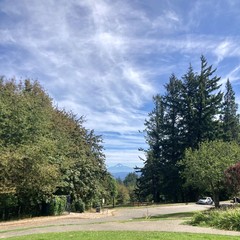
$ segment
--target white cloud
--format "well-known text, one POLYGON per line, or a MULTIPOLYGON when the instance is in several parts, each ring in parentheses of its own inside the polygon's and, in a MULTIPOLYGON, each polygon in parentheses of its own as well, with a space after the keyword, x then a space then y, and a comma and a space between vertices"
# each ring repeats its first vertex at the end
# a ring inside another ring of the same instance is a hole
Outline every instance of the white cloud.
POLYGON ((236 81, 240 82, 240 76, 239 78, 240 74, 239 76, 240 72, 240 65, 237 66, 232 69, 231 70, 231 71, 221 78, 220 84, 224 85, 227 81, 229 79, 231 83, 236 82, 236 81))
POLYGON ((238 43, 240 39, 239 37, 234 37, 236 38, 231 38, 225 39, 221 41, 221 39, 220 38, 218 42, 216 42, 216 47, 214 51, 213 49, 213 53, 217 56, 218 63, 227 58, 234 57, 239 57, 240 55, 240 48, 238 43))
POLYGON ((173 21, 178 22, 180 21, 179 16, 173 11, 167 11, 166 14, 167 19, 169 19, 173 21))
POLYGON ((220 61, 226 56, 229 54, 231 47, 231 43, 229 41, 225 40, 226 41, 221 42, 217 47, 215 51, 215 52, 218 57, 218 61, 220 61))
MULTIPOLYGON (((127 137, 126 133, 132 133, 144 128, 143 124, 147 114, 144 105, 151 100, 153 95, 162 91, 162 85, 168 80, 164 77, 176 71, 186 72, 185 64, 180 64, 177 58, 179 54, 188 63, 198 60, 201 54, 208 54, 219 63, 228 57, 240 57, 239 37, 223 36, 218 36, 196 32, 200 21, 199 14, 206 5, 198 1, 191 12, 184 14, 176 9, 166 7, 153 16, 146 13, 137 2, 117 0, 113 1, 108 0, 64 1, 50 0, 46 2, 35 0, 24 0, 20 1, 12 0, 4 1, 0 1, 0 8, 6 17, 5 21, 9 24, 0 25, 0 43, 8 49, 0 55, 0 72, 8 76, 27 77, 39 80, 60 107, 64 107, 87 117, 87 127, 93 128, 100 132, 114 131, 123 133, 122 143, 134 147, 141 142, 140 137, 135 144, 131 145, 131 141, 137 141, 133 135, 127 137)), ((120 140, 114 140, 111 138, 105 139, 110 149, 121 144, 120 140)), ((232 81, 238 81, 238 67, 227 75, 232 81)), ((117 151, 114 156, 117 162, 117 151)))
POLYGON ((170 33, 172 34, 183 29, 185 27, 182 25, 182 21, 179 15, 177 15, 177 13, 172 10, 165 10, 164 12, 157 17, 151 21, 151 26, 154 31, 153 32, 157 31, 161 31, 165 33, 170 33))
POLYGON ((0 31, 0 44, 8 44, 12 42, 13 43, 17 42, 14 40, 16 39, 14 39, 9 31, 5 29, 1 30, 0 31))

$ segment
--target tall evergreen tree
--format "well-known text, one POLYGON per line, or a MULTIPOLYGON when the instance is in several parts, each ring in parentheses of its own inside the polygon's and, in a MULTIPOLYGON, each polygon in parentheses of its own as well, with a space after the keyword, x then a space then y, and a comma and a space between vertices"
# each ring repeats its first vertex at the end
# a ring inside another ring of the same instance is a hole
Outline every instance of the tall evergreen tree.
POLYGON ((222 122, 223 140, 226 141, 234 141, 232 140, 238 141, 239 139, 239 132, 240 128, 239 123, 239 114, 237 114, 238 105, 236 103, 235 98, 235 94, 232 88, 232 86, 228 78, 226 85, 226 91, 224 95, 224 99, 221 118, 222 122))
POLYGON ((146 159, 144 166, 141 170, 141 176, 138 181, 139 190, 138 190, 140 197, 152 196, 152 199, 156 202, 160 202, 160 193, 162 185, 163 171, 164 161, 162 155, 163 148, 162 143, 164 137, 163 132, 164 111, 163 107, 162 98, 159 94, 153 98, 154 104, 155 105, 153 111, 149 115, 149 119, 145 121, 146 130, 145 128, 146 136, 146 141, 149 146, 149 149, 145 151, 146 159))
POLYGON ((201 58, 201 68, 200 73, 197 77, 197 90, 194 109, 195 109, 196 113, 195 123, 194 123, 196 134, 196 145, 206 140, 214 140, 217 138, 218 134, 217 113, 218 115, 220 113, 221 103, 223 95, 220 91, 217 91, 220 87, 219 83, 220 77, 214 76, 216 69, 212 69, 212 65, 208 66, 207 61, 203 55, 201 58))
POLYGON ((181 179, 179 175, 179 169, 178 171, 177 161, 181 159, 183 153, 182 142, 182 128, 180 124, 181 114, 181 106, 180 102, 182 84, 180 80, 178 80, 174 74, 170 77, 169 82, 165 87, 166 89, 166 93, 163 98, 163 104, 165 112, 164 117, 164 121, 163 128, 164 136, 162 142, 163 154, 163 158, 165 163, 164 170, 164 179, 163 177, 164 185, 164 190, 162 194, 166 196, 170 200, 178 201, 179 197, 179 192, 181 184, 181 179))
POLYGON ((179 175, 179 168, 178 161, 182 158, 186 148, 196 149, 202 141, 213 140, 219 137, 218 131, 219 121, 218 115, 221 109, 221 103, 223 94, 219 91, 220 86, 219 83, 220 78, 215 75, 216 70, 209 66, 205 58, 202 55, 200 73, 194 73, 193 68, 190 66, 187 73, 182 78, 182 80, 178 80, 174 74, 170 77, 169 82, 165 87, 166 92, 161 99, 160 104, 155 103, 154 111, 149 115, 149 119, 146 123, 147 144, 150 146, 146 153, 146 159, 145 164, 142 170, 142 175, 139 182, 141 189, 151 189, 154 201, 160 200, 159 196, 164 195, 169 200, 177 201, 182 198, 181 193, 182 180, 179 175), (161 114, 156 110, 157 106, 161 106, 161 114))
POLYGON ((183 143, 185 148, 188 147, 194 148, 193 147, 197 146, 197 140, 195 128, 196 128, 195 120, 196 118, 196 97, 198 89, 198 84, 196 75, 193 70, 191 64, 188 71, 182 78, 181 100, 181 116, 180 123, 181 121, 181 126, 183 129, 182 133, 184 141, 183 143))

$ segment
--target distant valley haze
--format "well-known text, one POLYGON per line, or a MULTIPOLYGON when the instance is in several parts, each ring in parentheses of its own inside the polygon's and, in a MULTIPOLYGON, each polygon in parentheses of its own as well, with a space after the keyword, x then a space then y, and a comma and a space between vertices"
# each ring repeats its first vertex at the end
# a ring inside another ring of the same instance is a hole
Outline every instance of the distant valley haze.
POLYGON ((134 168, 129 167, 124 165, 120 163, 117 164, 113 166, 109 167, 108 166, 108 170, 114 178, 121 178, 119 179, 124 180, 126 176, 130 173, 135 172, 134 168))

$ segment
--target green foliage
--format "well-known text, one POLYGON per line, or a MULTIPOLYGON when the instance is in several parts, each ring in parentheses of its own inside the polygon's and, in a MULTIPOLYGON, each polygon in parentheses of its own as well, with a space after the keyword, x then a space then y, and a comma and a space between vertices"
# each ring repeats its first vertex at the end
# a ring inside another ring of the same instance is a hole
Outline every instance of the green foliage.
POLYGON ((210 212, 199 212, 195 213, 190 223, 193 225, 201 225, 203 226, 209 224, 209 223, 211 220, 210 212))
POLYGON ((102 195, 94 199, 93 203, 92 201, 92 206, 95 207, 96 207, 102 204, 107 205, 112 205, 114 208, 115 204, 115 201, 118 193, 117 188, 117 182, 115 178, 114 179, 110 173, 108 173, 100 180, 102 180, 105 187, 104 192, 103 190, 102 195), (104 200, 104 204, 103 202, 103 198, 104 200))
POLYGON ((199 149, 195 150, 189 149, 186 150, 184 159, 180 163, 184 168, 182 174, 186 180, 186 183, 190 185, 196 186, 212 193, 214 198, 215 205, 219 207, 219 195, 220 191, 224 186, 224 181, 225 177, 224 175, 224 171, 233 164, 239 161, 240 148, 239 145, 234 142, 225 142, 218 140, 219 141, 204 142, 200 144, 199 149))
POLYGON ((235 94, 233 90, 230 82, 228 78, 226 85, 226 92, 224 96, 224 100, 222 106, 222 113, 220 117, 222 126, 222 136, 223 140, 228 141, 238 141, 239 139, 239 130, 240 132, 239 123, 239 114, 237 114, 237 111, 238 107, 235 101, 235 94))
POLYGON ((217 69, 212 69, 212 65, 208 66, 207 60, 202 55, 201 60, 201 69, 200 74, 196 75, 197 85, 197 92, 195 100, 195 104, 193 106, 193 112, 195 109, 195 119, 194 123, 196 134, 196 139, 195 148, 200 143, 207 140, 214 140, 218 138, 218 125, 216 119, 217 114, 219 114, 221 110, 221 103, 223 95, 220 91, 218 91, 221 85, 219 85, 220 77, 214 75, 217 69))
POLYGON ((74 209, 76 212, 80 212, 81 213, 85 211, 85 204, 80 197, 79 199, 75 200, 72 205, 73 205, 74 209))
POLYGON ((11 196, 15 200, 15 215, 19 216, 36 214, 37 215, 41 214, 41 206, 50 201, 53 195, 71 195, 71 201, 75 202, 81 199, 86 205, 90 206, 95 199, 101 199, 103 195, 107 192, 105 157, 103 153, 102 140, 101 136, 96 136, 93 130, 88 130, 83 126, 84 120, 82 117, 78 118, 73 113, 58 109, 53 106, 51 99, 37 82, 31 82, 29 79, 18 83, 13 79, 8 81, 1 77, 0 82, 0 206, 5 206, 2 212, 7 212, 10 206, 4 204, 6 194, 11 196))
POLYGON ((17 200, 16 196, 14 196, 10 191, 9 193, 1 194, 0 195, 0 220, 4 220, 9 219, 15 216, 16 214, 16 210, 17 200))
POLYGON ((160 195, 164 195, 169 201, 173 201, 177 202, 181 193, 181 187, 182 179, 180 178, 179 171, 178 167, 176 165, 177 161, 181 159, 183 151, 182 146, 183 139, 182 138, 182 130, 181 121, 178 120, 181 118, 181 105, 179 103, 181 96, 182 82, 177 79, 175 75, 172 75, 169 80, 169 83, 165 86, 166 90, 166 93, 163 97, 163 104, 165 112, 164 114, 163 135, 161 146, 162 150, 162 155, 160 158, 162 163, 159 167, 161 174, 162 181, 161 186, 162 190, 158 198, 158 203, 160 200, 160 195))
POLYGON ((161 189, 162 189, 163 177, 162 178, 163 173, 164 159, 160 156, 162 156, 163 152, 162 142, 164 137, 163 131, 164 117, 164 112, 163 101, 161 96, 157 95, 153 99, 155 107, 151 113, 149 113, 149 119, 145 121, 146 130, 145 128, 146 136, 146 141, 149 146, 149 149, 144 151, 147 159, 146 160, 143 168, 140 169, 141 175, 137 182, 137 188, 136 192, 140 201, 151 196, 154 201, 158 203, 161 189))
POLYGON ((123 181, 123 183, 127 188, 129 193, 129 197, 131 202, 136 202, 138 200, 136 195, 136 191, 137 185, 138 176, 137 174, 133 172, 134 173, 129 173, 125 178, 123 181))
POLYGON ((125 178, 123 181, 124 185, 127 187, 135 187, 136 185, 137 180, 138 176, 137 174, 133 172, 134 173, 129 173, 125 178))
POLYGON ((237 163, 231 166, 227 169, 226 169, 224 173, 225 175, 225 182, 228 188, 235 197, 239 192, 240 190, 240 162, 237 163))
POLYGON ((67 204, 66 200, 66 196, 54 196, 53 200, 52 198, 49 204, 49 211, 48 215, 52 215, 56 216, 57 215, 61 215, 66 209, 66 204, 67 204))
MULTIPOLYGON (((165 86, 166 91, 162 96, 157 95, 153 98, 154 108, 145 123, 146 142, 149 148, 145 151, 146 160, 144 160, 144 166, 140 171, 142 176, 138 179, 137 186, 137 192, 140 200, 153 198, 154 202, 159 202, 162 200, 161 196, 167 201, 181 201, 194 200, 193 195, 194 195, 193 188, 195 191, 201 191, 201 187, 205 184, 210 185, 205 181, 189 181, 194 178, 188 175, 189 191, 184 186, 184 181, 179 174, 185 170, 185 161, 180 166, 178 163, 184 156, 186 149, 194 150, 199 148, 200 143, 222 139, 225 141, 238 140, 239 130, 239 116, 236 114, 237 110, 237 106, 233 92, 229 80, 227 83, 226 92, 223 99, 223 94, 220 90, 220 77, 215 75, 216 71, 212 66, 208 64, 207 60, 202 55, 201 60, 200 73, 194 72, 191 64, 186 74, 182 76, 181 80, 177 78, 174 74, 170 76, 169 81, 165 86)), ((202 167, 203 172, 208 172, 208 164, 202 167)), ((228 165, 223 163, 221 169, 222 173, 228 165)), ((201 178, 202 175, 193 173, 196 177, 201 178)), ((220 156, 217 152, 215 156, 220 156)))
POLYGON ((117 200, 117 204, 122 205, 128 203, 129 203, 130 198, 128 189, 125 185, 121 184, 118 183, 117 186, 117 194, 116 198, 117 200))
POLYGON ((228 208, 230 209, 225 209, 221 210, 221 209, 216 210, 216 209, 208 211, 195 213, 191 221, 192 226, 193 225, 200 225, 209 226, 221 229, 228 230, 240 231, 240 223, 239 225, 240 219, 240 212, 238 208, 234 209, 228 208))

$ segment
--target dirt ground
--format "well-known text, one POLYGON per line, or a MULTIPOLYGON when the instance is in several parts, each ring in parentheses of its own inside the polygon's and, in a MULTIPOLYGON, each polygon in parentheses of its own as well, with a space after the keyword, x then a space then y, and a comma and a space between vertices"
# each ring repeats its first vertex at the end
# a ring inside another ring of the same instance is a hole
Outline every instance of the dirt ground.
POLYGON ((41 217, 29 219, 14 221, 0 223, 0 237, 1 239, 10 237, 40 233, 74 231, 155 231, 180 232, 203 233, 227 235, 240 235, 240 232, 218 230, 210 228, 205 228, 186 225, 183 220, 170 220, 148 221, 149 217, 155 215, 197 211, 206 209, 209 206, 204 206, 193 204, 186 205, 182 204, 182 205, 161 206, 147 207, 140 207, 116 209, 113 210, 105 209, 99 213, 72 213, 61 216, 45 217, 41 217), (140 221, 132 220, 135 218, 140 218, 144 218, 147 220, 140 221))

